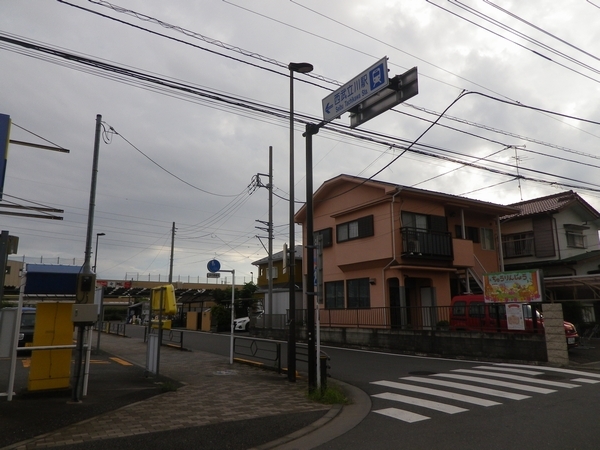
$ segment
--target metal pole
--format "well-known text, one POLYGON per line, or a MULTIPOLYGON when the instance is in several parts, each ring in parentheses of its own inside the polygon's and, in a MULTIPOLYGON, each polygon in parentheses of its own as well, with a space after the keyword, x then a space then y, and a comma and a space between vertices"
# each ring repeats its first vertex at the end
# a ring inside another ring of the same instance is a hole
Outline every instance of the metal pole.
POLYGON ((91 181, 91 185, 89 206, 87 230, 85 255, 84 268, 83 273, 89 273, 89 265, 91 258, 91 254, 92 238, 95 204, 96 189, 98 168, 99 151, 101 128, 102 116, 98 114, 96 117, 95 139, 93 157, 93 164, 91 181), (87 266, 88 272, 84 272, 87 266))
POLYGON ((172 231, 171 248, 170 261, 169 276, 168 283, 172 285, 173 271, 174 248, 175 230, 176 230, 175 226, 175 222, 173 222, 172 225, 172 231))
MULTIPOLYGON (((85 257, 83 266, 80 273, 84 275, 89 275, 93 273, 90 266, 93 228, 96 190, 98 167, 100 140, 102 121, 102 117, 99 113, 96 117, 95 137, 94 144, 90 194, 86 240, 85 257)), ((75 380, 72 394, 72 402, 80 402, 81 371, 81 367, 83 360, 83 344, 85 325, 78 323, 77 344, 78 352, 77 354, 75 380)))
POLYGON ((234 336, 234 309, 235 287, 235 270, 231 270, 232 276, 232 283, 231 306, 231 320, 230 343, 230 365, 234 364, 233 363, 234 336))
POLYGON ((272 323, 273 305, 273 279, 272 275, 273 267, 273 149, 271 145, 269 148, 269 219, 268 231, 269 235, 268 246, 268 292, 269 304, 268 315, 272 323))
POLYGON ((288 269, 289 273, 288 277, 289 283, 289 325, 288 348, 288 381, 292 382, 296 382, 296 346, 295 323, 296 308, 295 299, 295 233, 294 214, 295 210, 294 179, 294 93, 293 88, 294 76, 294 72, 290 67, 290 151, 289 198, 289 246, 288 269))
POLYGON ((312 136, 318 132, 318 128, 313 124, 307 124, 305 133, 306 145, 306 242, 307 249, 306 254, 307 287, 307 329, 308 351, 308 379, 309 391, 313 391, 317 385, 316 360, 315 335, 315 302, 314 269, 314 247, 313 243, 314 239, 313 208, 313 174, 312 151, 312 136))

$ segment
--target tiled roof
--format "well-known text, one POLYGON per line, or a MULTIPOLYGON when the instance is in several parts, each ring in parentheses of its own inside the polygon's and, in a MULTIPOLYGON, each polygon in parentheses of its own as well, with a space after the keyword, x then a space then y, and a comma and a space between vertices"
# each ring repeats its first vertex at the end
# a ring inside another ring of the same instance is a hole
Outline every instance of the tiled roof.
POLYGON ((572 191, 565 192, 521 202, 509 205, 521 210, 519 213, 502 217, 501 220, 506 220, 511 218, 520 217, 545 213, 551 213, 559 211, 571 204, 578 201, 587 205, 578 195, 572 191))

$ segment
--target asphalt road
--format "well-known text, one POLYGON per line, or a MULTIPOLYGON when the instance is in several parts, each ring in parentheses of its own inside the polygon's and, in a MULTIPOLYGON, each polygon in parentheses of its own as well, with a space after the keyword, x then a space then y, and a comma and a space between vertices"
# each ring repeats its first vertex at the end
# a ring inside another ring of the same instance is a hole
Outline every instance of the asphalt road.
MULTIPOLYGON (((600 408, 600 373, 596 372, 586 378, 584 370, 579 369, 583 375, 556 371, 534 366, 508 367, 486 362, 443 359, 324 347, 331 358, 330 376, 358 387, 372 397, 372 412, 354 429, 318 448, 323 450, 350 449, 432 449, 436 448, 469 450, 490 449, 595 449, 600 448, 600 434, 597 430, 597 412, 600 408), (415 378, 467 385, 470 389, 424 384, 415 378), (423 387, 443 392, 444 398, 430 391, 423 393, 423 387), (388 384, 397 382, 410 386, 397 389, 388 384), (519 387, 490 384, 489 383, 517 383, 519 387), (471 377, 467 380, 451 378, 456 377, 471 377), (485 389, 493 389, 498 392, 491 394, 485 389), (409 391, 418 385, 417 392, 409 391), (469 397, 468 403, 460 395, 469 397)), ((192 332, 185 335, 185 346, 227 355, 229 351, 229 336, 192 332)))
MULTIPOLYGON (((588 377, 586 382, 576 381, 586 376, 549 370, 534 366, 512 367, 499 366, 486 362, 442 359, 327 347, 322 348, 331 358, 331 376, 361 389, 371 397, 372 405, 371 413, 353 430, 318 448, 323 450, 372 449, 431 449, 436 448, 469 450, 490 449, 590 449, 600 448, 600 435, 597 431, 597 414, 600 404, 600 374, 588 377), (461 383, 470 387, 470 391, 455 387, 426 384, 414 380, 433 379, 437 382, 461 383), (519 388, 485 384, 513 382, 519 384, 519 388), (470 402, 482 402, 483 404, 466 403, 460 395, 467 396, 470 402), (389 386, 399 382, 406 386, 399 389, 389 386), (485 389, 494 389, 501 392, 492 395, 485 389), (455 376, 471 378, 467 380, 449 378, 455 376), (463 370, 481 372, 485 375, 468 373, 463 370), (444 394, 434 393, 425 389, 434 389, 444 394)), ((225 355, 229 354, 229 334, 185 333, 184 346, 225 355)), ((579 349, 574 358, 584 359, 591 350, 579 349)), ((133 327, 128 327, 128 333, 140 333, 133 327)), ((285 342, 281 342, 285 367, 285 342)), ((245 337, 248 333, 236 333, 236 337, 245 337)), ((305 370, 300 362, 298 370, 305 370)))

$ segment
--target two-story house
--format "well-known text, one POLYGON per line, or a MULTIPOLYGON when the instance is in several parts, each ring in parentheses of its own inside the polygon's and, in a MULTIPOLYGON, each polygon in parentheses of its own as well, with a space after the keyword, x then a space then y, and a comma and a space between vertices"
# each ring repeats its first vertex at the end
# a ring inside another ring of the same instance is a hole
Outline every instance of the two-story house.
POLYGON ((600 311, 594 312, 594 300, 600 300, 600 241, 599 237, 600 213, 572 190, 544 197, 512 204, 519 212, 501 217, 502 237, 502 246, 505 270, 542 269, 547 297, 550 301, 568 302, 563 304, 566 319, 579 323, 595 322, 595 317, 600 311), (573 303, 569 304, 570 299, 579 301, 577 311, 573 311, 573 303))
MULTIPOLYGON (((252 262, 259 270, 257 280, 257 285, 258 289, 256 293, 264 295, 264 300, 263 304, 264 310, 267 314, 280 315, 287 315, 289 304, 289 266, 284 271, 284 265, 283 250, 272 255, 272 298, 269 298, 269 272, 268 257, 252 262)), ((295 245, 294 271, 295 291, 295 301, 297 309, 302 309, 302 245, 295 245)))
MULTIPOLYGON (((453 295, 474 290, 483 273, 499 271, 502 265, 498 250, 499 236, 499 217, 519 212, 514 208, 466 198, 347 175, 341 175, 325 182, 314 194, 314 235, 321 235, 323 242, 322 275, 323 281, 323 321, 342 326, 359 314, 362 321, 372 327, 401 327, 409 325, 430 326, 435 318, 425 317, 424 306, 448 306, 453 295), (410 307, 420 307, 417 318, 410 307)), ((306 247, 306 208, 302 207, 296 215, 296 221, 304 226, 303 240, 306 247)))

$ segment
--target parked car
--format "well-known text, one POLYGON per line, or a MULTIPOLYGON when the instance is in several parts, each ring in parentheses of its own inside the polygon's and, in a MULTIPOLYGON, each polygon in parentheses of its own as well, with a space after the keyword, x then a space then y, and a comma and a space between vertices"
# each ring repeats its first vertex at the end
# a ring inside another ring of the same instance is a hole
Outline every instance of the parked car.
POLYGON ((250 323, 250 318, 248 317, 244 317, 240 318, 234 319, 234 330, 237 331, 249 331, 250 323))
MULTIPOLYGON (((509 332, 519 332, 519 330, 509 330, 507 321, 506 308, 506 304, 493 304, 485 303, 483 295, 462 295, 454 297, 451 301, 450 322, 450 329, 460 331, 509 332)), ((544 328, 543 316, 537 309, 535 315, 536 319, 534 324, 532 312, 532 308, 530 304, 522 304, 525 326, 525 330, 531 331, 536 327, 544 328)), ((578 347, 580 339, 575 326, 571 322, 563 321, 563 324, 568 348, 578 347)))
MULTIPOLYGON (((246 316, 247 317, 243 317, 235 319, 234 320, 234 330, 237 331, 249 331, 250 325, 250 317, 246 316)), ((259 317, 265 312, 262 310, 258 310, 254 312, 251 312, 252 317, 259 317)))

